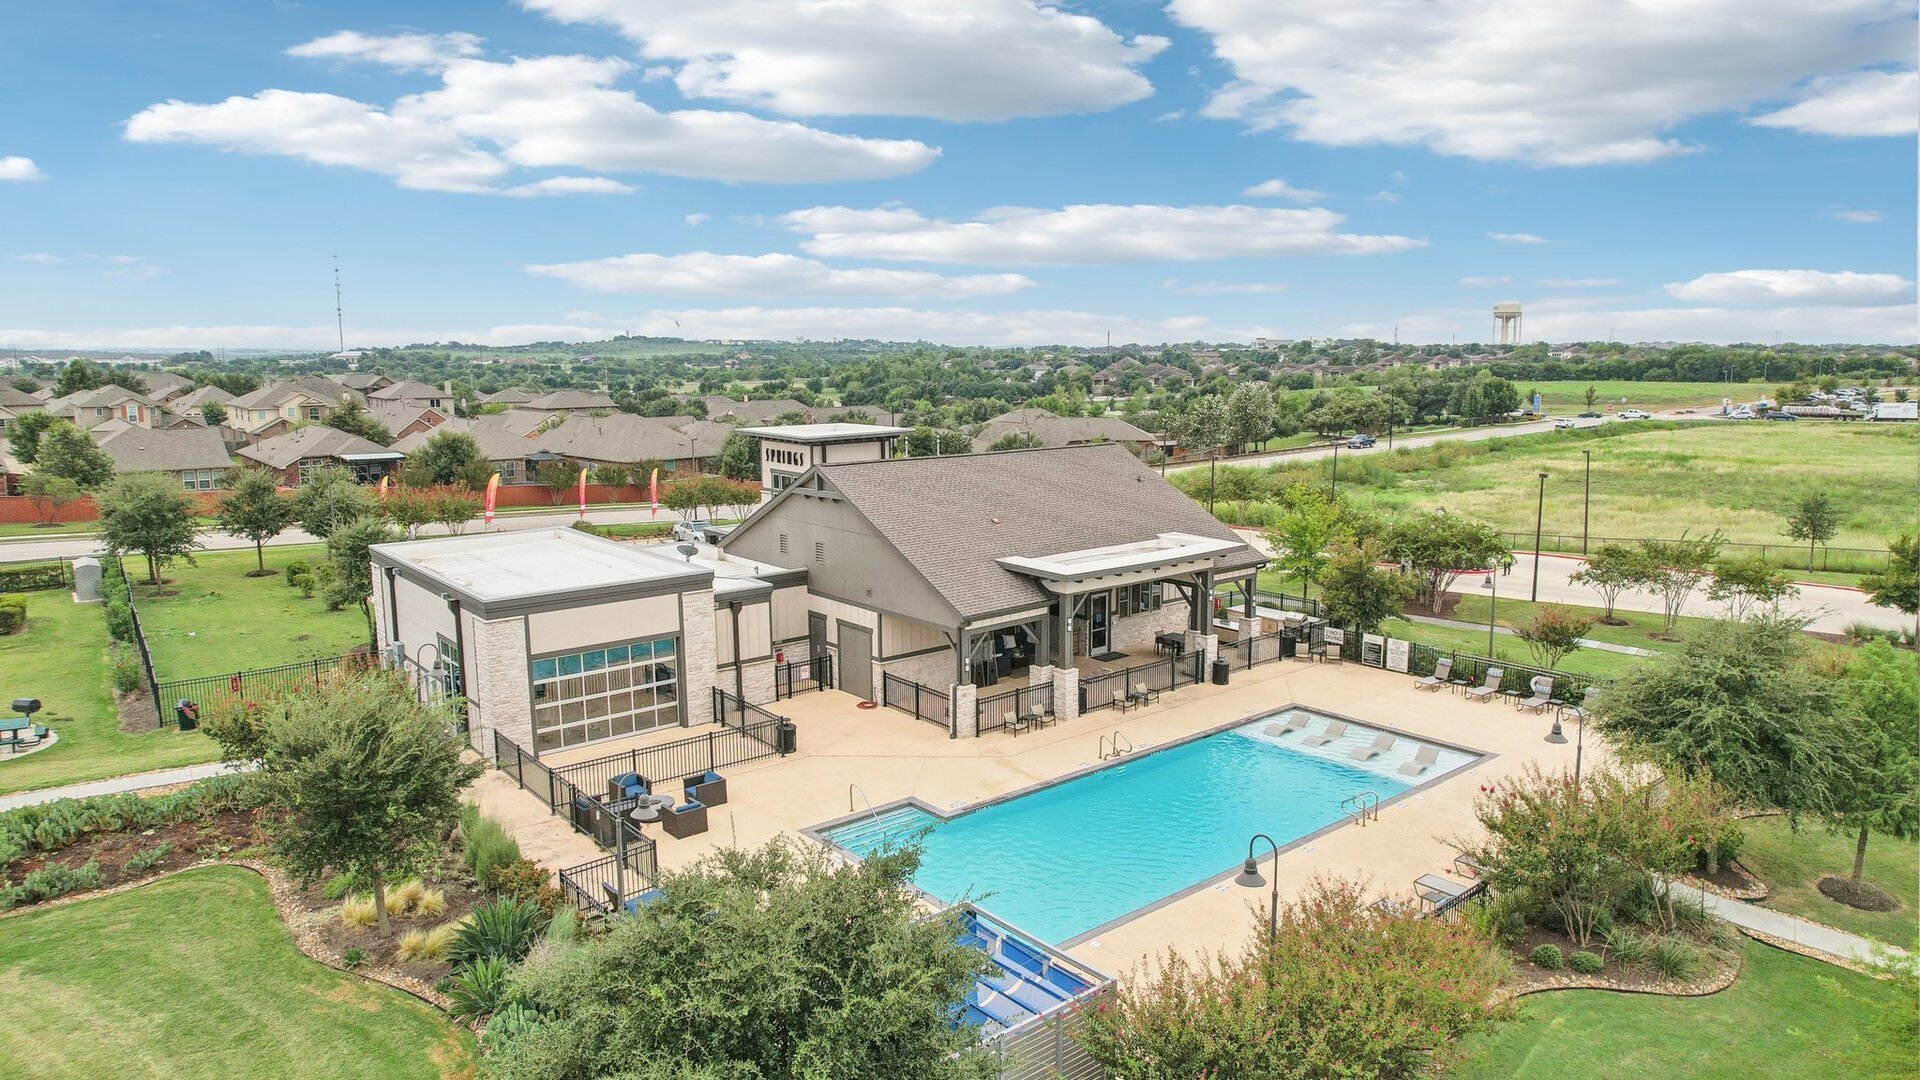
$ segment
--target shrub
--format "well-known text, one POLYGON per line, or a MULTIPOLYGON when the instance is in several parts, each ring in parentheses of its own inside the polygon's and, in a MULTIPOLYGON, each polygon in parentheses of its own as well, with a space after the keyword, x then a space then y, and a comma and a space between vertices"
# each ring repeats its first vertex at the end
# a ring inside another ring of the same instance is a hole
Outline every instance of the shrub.
POLYGON ((0 910, 9 910, 16 907, 46 901, 74 892, 101 887, 104 882, 97 861, 90 861, 79 867, 52 864, 24 876, 19 884, 0 889, 0 910))
POLYGON ((142 872, 156 865, 171 852, 171 842, 163 841, 153 847, 128 859, 126 865, 127 869, 138 872, 142 872))
POLYGON ((359 947, 351 947, 342 955, 342 963, 345 968, 350 971, 355 969, 365 962, 366 955, 365 950, 359 947))
POLYGON ((108 631, 113 640, 123 642, 131 642, 134 637, 133 617, 131 608, 126 600, 116 597, 109 597, 104 603, 103 612, 108 631))
POLYGON ((250 808, 259 804, 257 791, 246 776, 221 776, 204 780, 177 792, 146 798, 130 793, 60 800, 0 812, 0 870, 28 853, 57 851, 91 834, 149 828, 207 818, 224 811, 250 808))
POLYGON ((544 941, 550 945, 564 947, 576 944, 580 941, 582 930, 578 910, 570 906, 556 913, 549 924, 544 935, 544 941))
POLYGON ((295 560, 287 564, 284 570, 285 583, 290 587, 297 587, 296 579, 299 575, 308 573, 312 570, 310 564, 303 560, 295 560))
POLYGON ((132 649, 116 641, 112 646, 111 674, 114 688, 121 693, 131 693, 140 688, 143 680, 142 668, 132 649))
POLYGON ((494 868, 518 862, 522 857, 518 844, 497 822, 481 814, 477 806, 469 803, 462 811, 461 820, 462 856, 465 864, 478 882, 487 883, 494 868))
POLYGON ((520 858, 512 862, 490 868, 484 883, 500 896, 517 901, 530 901, 536 904, 550 917, 558 910, 564 897, 551 882, 551 876, 547 870, 531 860, 520 858))
POLYGON ((24 596, 17 594, 0 595, 0 635, 11 635, 25 627, 27 616, 27 602, 24 596))
POLYGON ((1616 963, 1626 967, 1638 969, 1643 968, 1651 962, 1652 944, 1649 938, 1628 928, 1620 928, 1608 932, 1604 938, 1605 950, 1616 963))
POLYGON ((63 564, 55 563, 12 565, 0 567, 0 592, 21 592, 60 589, 66 588, 70 582, 63 564))
POLYGON ((372 896, 357 895, 348 897, 343 903, 339 913, 342 924, 352 929, 364 929, 377 924, 378 914, 372 896))
POLYGON ((444 915, 447 905, 444 891, 439 889, 425 889, 415 902, 411 917, 421 919, 434 919, 444 915))
POLYGON ((300 592, 303 598, 311 598, 315 595, 316 587, 316 582, 313 574, 309 572, 303 572, 295 575, 293 584, 300 592))
POLYGON ((1595 975, 1600 973, 1604 966, 1602 959, 1594 953, 1584 950, 1575 950, 1568 958, 1569 967, 1575 972, 1584 975, 1595 975))
POLYGON ((517 963, 525 957, 548 924, 549 918, 536 903, 502 897, 478 907, 460 924, 449 956, 457 968, 470 967, 485 958, 499 958, 508 964, 517 963))
POLYGON ((447 983, 446 992, 450 1002, 449 1013, 456 1018, 477 1019, 495 1013, 507 1002, 509 963, 501 957, 486 957, 477 960, 456 973, 447 983))
POLYGON ((1682 938, 1670 935, 1662 935, 1653 942, 1650 959, 1653 969, 1663 976, 1676 979, 1690 979, 1704 967, 1704 956, 1699 948, 1682 938))
POLYGON ((1546 970, 1560 970, 1566 965, 1561 949, 1556 945, 1548 943, 1539 945, 1530 952, 1529 957, 1535 965, 1546 970))
POLYGON ((388 910, 391 915, 402 917, 412 914, 420 900, 427 891, 423 882, 417 878, 409 878, 387 890, 387 900, 388 910))
POLYGON ((395 958, 401 962, 420 963, 432 963, 444 960, 454 940, 457 929, 454 924, 449 923, 427 930, 415 929, 403 933, 396 944, 395 958))

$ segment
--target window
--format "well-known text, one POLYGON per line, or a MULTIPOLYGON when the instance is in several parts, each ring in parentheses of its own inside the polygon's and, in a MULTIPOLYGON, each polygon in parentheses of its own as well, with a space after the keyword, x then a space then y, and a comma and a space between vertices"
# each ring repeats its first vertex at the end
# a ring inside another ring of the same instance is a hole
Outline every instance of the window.
POLYGON ((769 473, 771 481, 771 489, 776 492, 782 491, 794 484, 798 477, 794 475, 775 471, 769 473))
POLYGON ((269 410, 255 410, 255 420, 265 421, 269 415, 269 410))
POLYGON ((299 484, 303 485, 307 483, 312 472, 321 468, 330 463, 326 458, 306 458, 298 461, 298 476, 299 484))
POLYGON ((321 419, 322 415, 322 409, 317 406, 310 406, 306 408, 307 420, 317 421, 321 419))
POLYGON ((457 645, 442 635, 436 634, 436 647, 439 658, 439 666, 446 673, 447 679, 445 686, 446 693, 453 696, 464 694, 461 659, 457 645))
POLYGON ((1158 609, 1162 606, 1159 584, 1148 582, 1118 588, 1115 600, 1116 615, 1123 616, 1146 613, 1158 609))
POLYGON ((671 636, 537 658, 530 665, 534 711, 535 753, 539 753, 678 724, 682 716, 678 692, 677 640, 671 636))
POLYGON ((513 460, 505 460, 498 463, 503 483, 515 483, 517 471, 517 462, 513 460))
POLYGON ((213 490, 218 485, 223 470, 204 469, 202 470, 184 470, 180 472, 184 490, 213 490))

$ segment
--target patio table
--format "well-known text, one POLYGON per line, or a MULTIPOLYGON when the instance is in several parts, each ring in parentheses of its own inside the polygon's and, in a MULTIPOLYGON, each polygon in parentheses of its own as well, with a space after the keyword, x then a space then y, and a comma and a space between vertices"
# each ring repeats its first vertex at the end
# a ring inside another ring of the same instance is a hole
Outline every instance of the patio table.
POLYGON ((659 795, 644 795, 638 797, 630 816, 634 821, 651 822, 660 820, 660 810, 674 806, 674 800, 671 796, 659 795))

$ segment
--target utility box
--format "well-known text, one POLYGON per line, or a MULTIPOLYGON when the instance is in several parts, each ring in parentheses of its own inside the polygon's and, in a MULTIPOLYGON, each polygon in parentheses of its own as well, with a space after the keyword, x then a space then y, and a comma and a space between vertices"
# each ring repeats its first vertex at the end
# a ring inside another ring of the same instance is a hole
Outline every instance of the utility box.
POLYGON ((74 560, 72 567, 73 585, 73 599, 79 603, 89 603, 101 601, 101 584, 102 570, 98 559, 93 557, 83 557, 74 560))

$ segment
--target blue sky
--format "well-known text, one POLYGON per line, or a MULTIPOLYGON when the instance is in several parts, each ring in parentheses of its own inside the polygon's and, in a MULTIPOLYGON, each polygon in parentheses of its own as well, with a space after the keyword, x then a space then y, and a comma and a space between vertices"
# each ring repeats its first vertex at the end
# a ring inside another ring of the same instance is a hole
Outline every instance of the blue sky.
POLYGON ((1913 6, 1876 0, 1689 0, 1679 3, 1394 0, 1357 7, 1292 0, 1139 0, 1046 7, 1024 0, 905 4, 892 0, 477 0, 471 3, 70 2, 14 12, 0 47, 0 347, 321 347, 333 343, 331 258, 343 266, 349 346, 456 338, 499 343, 637 332, 705 337, 878 337, 997 344, 1369 335, 1413 341, 1484 340, 1494 301, 1521 300, 1529 339, 1914 341, 1916 99, 1913 6))

